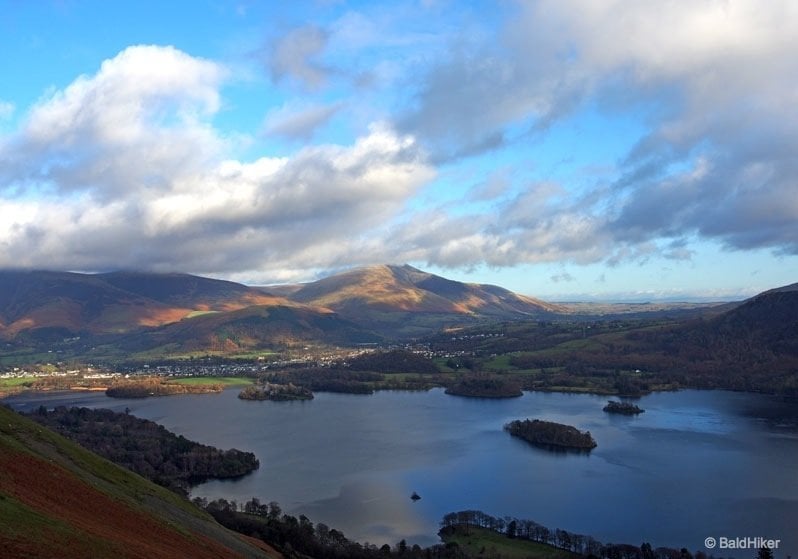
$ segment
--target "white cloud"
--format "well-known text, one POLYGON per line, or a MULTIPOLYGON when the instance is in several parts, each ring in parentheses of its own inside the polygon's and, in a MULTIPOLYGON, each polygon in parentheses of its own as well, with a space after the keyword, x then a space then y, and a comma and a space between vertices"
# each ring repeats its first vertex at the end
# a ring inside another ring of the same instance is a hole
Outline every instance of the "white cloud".
POLYGON ((223 149, 224 143, 203 119, 216 111, 220 104, 218 89, 225 75, 224 69, 212 62, 195 58, 170 47, 140 46, 128 48, 114 58, 105 62, 94 76, 81 76, 66 88, 42 100, 30 110, 20 131, 6 145, 0 155, 0 177, 2 184, 18 189, 51 189, 61 192, 90 192, 97 198, 109 199, 121 193, 139 192, 144 195, 174 188, 175 179, 192 168, 197 171, 216 158, 223 149))
POLYGON ((232 271, 325 267, 353 249, 358 240, 395 217, 418 188, 434 176, 411 136, 400 136, 386 125, 372 125, 367 134, 348 146, 328 145, 307 147, 286 158, 263 157, 247 163, 228 156, 229 146, 208 122, 220 105, 218 90, 226 73, 222 67, 170 48, 133 46, 105 63, 95 75, 82 77, 33 107, 20 128, 0 150, 0 160, 15 162, 3 170, 8 195, 1 199, 0 265, 93 270, 115 268, 138 268, 222 273, 232 271))

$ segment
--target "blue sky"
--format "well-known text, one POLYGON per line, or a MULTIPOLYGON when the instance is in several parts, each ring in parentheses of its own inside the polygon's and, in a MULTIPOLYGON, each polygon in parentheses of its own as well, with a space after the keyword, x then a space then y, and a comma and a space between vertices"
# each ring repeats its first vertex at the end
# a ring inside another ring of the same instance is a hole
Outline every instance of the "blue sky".
POLYGON ((306 281, 353 266, 405 262, 454 279, 499 284, 519 292, 552 300, 737 299, 798 280, 798 97, 798 5, 789 1, 702 0, 668 3, 640 0, 348 2, 344 1, 270 2, 211 0, 130 3, 69 0, 31 2, 0 1, 0 267, 103 271, 117 269, 181 271, 258 284, 306 281))

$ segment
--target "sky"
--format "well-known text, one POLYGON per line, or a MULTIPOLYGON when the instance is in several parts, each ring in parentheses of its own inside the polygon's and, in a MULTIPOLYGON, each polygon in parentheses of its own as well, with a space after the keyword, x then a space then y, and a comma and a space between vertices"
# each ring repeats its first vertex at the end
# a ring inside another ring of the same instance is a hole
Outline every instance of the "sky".
POLYGON ((546 300, 733 300, 798 281, 798 61, 798 3, 791 0, 683 0, 312 1, 185 0, 121 2, 69 0, 0 0, 0 267, 98 272, 125 269, 185 272, 259 285, 308 281, 355 266, 406 263, 456 280, 495 284, 546 300))

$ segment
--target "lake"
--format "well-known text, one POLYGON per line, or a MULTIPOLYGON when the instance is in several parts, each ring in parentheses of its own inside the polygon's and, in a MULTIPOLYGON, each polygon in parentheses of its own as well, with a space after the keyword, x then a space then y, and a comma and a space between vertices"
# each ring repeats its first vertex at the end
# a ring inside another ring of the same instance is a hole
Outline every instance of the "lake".
POLYGON ((262 464, 258 471, 237 481, 212 481, 196 487, 192 495, 246 501, 255 495, 264 503, 277 500, 284 511, 335 527, 357 541, 394 544, 401 539, 424 546, 437 542, 438 523, 446 512, 477 508, 491 515, 527 518, 547 526, 590 535, 605 543, 643 543, 708 551, 718 556, 754 557, 756 550, 705 549, 704 538, 762 537, 781 540, 777 558, 798 553, 798 406, 768 396, 717 391, 685 391, 652 394, 634 401, 647 412, 633 417, 603 413, 605 396, 531 392, 517 399, 489 400, 447 396, 440 388, 425 392, 379 392, 371 396, 318 393, 313 401, 289 402, 239 401, 236 387, 220 393, 131 400, 108 399, 103 393, 45 393, 21 395, 5 400, 17 409, 62 405, 106 407, 157 421, 176 433, 206 444, 255 452, 262 464), (558 453, 535 448, 501 430, 506 421, 530 417, 565 423, 591 432, 599 446, 588 454, 558 453), (414 490, 422 499, 411 501, 414 490))

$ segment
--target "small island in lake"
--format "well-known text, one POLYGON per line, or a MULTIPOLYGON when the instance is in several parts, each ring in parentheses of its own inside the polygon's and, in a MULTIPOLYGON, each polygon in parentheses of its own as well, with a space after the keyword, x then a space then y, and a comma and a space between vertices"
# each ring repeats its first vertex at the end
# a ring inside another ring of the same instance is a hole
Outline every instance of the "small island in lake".
POLYGON ((263 383, 263 384, 247 386, 239 393, 238 398, 246 400, 263 400, 282 401, 305 400, 310 400, 314 398, 312 391, 307 388, 289 383, 283 384, 263 383))
POLYGON ((519 385, 512 381, 500 377, 478 375, 480 376, 466 376, 447 388, 444 393, 451 395, 480 398, 508 398, 521 397, 523 393, 519 385))
POLYGON ((636 405, 630 403, 610 400, 607 405, 602 410, 606 412, 627 415, 634 415, 646 412, 636 405))
POLYGON ((151 378, 117 381, 105 390, 106 396, 117 398, 145 398, 151 396, 165 396, 183 394, 195 394, 218 393, 223 391, 223 384, 187 384, 172 382, 167 382, 159 378, 151 378))
POLYGON ((523 439, 531 444, 548 448, 557 448, 589 451, 598 445, 589 432, 582 432, 572 426, 546 421, 525 419, 527 420, 515 420, 505 425, 504 429, 512 435, 523 439))

